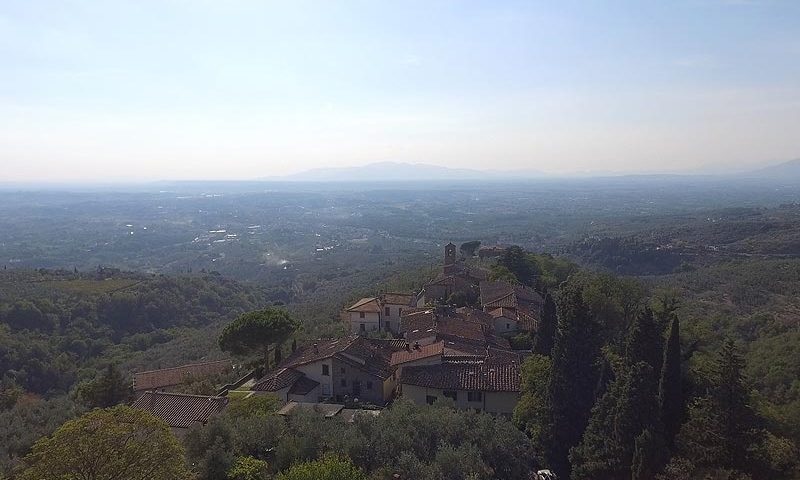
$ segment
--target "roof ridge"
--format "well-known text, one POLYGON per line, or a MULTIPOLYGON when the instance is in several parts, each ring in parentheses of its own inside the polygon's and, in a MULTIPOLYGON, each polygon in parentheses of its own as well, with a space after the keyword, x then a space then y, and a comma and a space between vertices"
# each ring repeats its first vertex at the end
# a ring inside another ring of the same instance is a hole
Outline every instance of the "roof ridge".
POLYGON ((230 358, 226 359, 204 362, 189 364, 182 365, 171 367, 164 368, 160 369, 149 370, 138 372, 134 372, 135 375, 139 374, 143 374, 157 372, 162 372, 172 370, 176 370, 184 368, 208 365, 217 363, 228 362, 232 362, 230 358))
POLYGON ((182 397, 196 398, 213 399, 225 399, 225 397, 213 395, 211 396, 206 395, 188 394, 176 392, 164 392, 149 390, 144 392, 144 395, 150 394, 153 395, 167 396, 182 397))

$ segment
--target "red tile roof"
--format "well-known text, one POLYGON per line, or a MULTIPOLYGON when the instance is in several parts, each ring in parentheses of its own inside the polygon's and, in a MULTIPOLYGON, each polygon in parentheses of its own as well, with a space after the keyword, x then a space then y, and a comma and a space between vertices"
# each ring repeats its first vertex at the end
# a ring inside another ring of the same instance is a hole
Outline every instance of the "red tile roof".
POLYGON ((350 336, 332 340, 319 341, 314 345, 299 350, 286 359, 279 368, 291 368, 333 357, 350 364, 365 372, 384 379, 392 375, 393 370, 390 366, 391 353, 396 350, 388 341, 376 341, 356 335, 350 336))
POLYGON ((380 297, 381 302, 384 304, 399 305, 404 305, 411 306, 414 304, 415 296, 412 294, 404 293, 400 293, 386 292, 388 293, 383 293, 380 297))
POLYGON ((399 383, 402 384, 449 390, 460 390, 494 392, 520 392, 520 370, 518 364, 514 363, 496 365, 482 363, 478 364, 444 363, 439 365, 421 366, 411 366, 403 368, 399 383))
POLYGON ((251 389, 255 391, 263 391, 274 392, 293 386, 300 378, 304 377, 304 374, 296 370, 289 368, 281 368, 277 370, 269 373, 265 376, 257 381, 251 389))
POLYGON ((159 392, 146 392, 133 403, 133 407, 147 411, 166 422, 172 428, 187 428, 196 423, 205 424, 212 416, 221 412, 227 404, 228 399, 224 397, 215 397, 159 392))
POLYGON ((394 352, 391 357, 391 365, 397 365, 422 359, 442 355, 444 348, 444 341, 418 347, 410 346, 408 350, 406 349, 394 352))
POLYGON ((224 373, 232 368, 232 362, 228 360, 217 361, 186 365, 163 369, 134 373, 134 390, 138 391, 145 390, 150 390, 179 385, 185 381, 190 377, 199 378, 224 373))
POLYGON ((346 311, 351 312, 380 313, 381 307, 377 298, 373 297, 366 297, 368 298, 363 298, 351 306, 346 309, 346 311))

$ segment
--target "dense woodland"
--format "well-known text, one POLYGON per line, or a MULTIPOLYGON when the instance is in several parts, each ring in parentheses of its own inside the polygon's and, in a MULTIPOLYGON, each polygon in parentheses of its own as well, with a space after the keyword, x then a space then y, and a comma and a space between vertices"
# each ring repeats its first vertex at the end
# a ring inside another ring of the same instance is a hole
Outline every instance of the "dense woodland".
MULTIPOLYGON (((17 468, 36 440, 94 409, 129 402, 131 372, 226 356, 216 342, 224 326, 242 313, 270 305, 284 306, 301 325, 294 338, 298 342, 344 334, 338 313, 345 303, 380 290, 416 290, 435 274, 439 255, 433 237, 462 239, 466 256, 476 254, 478 237, 486 244, 516 240, 528 250, 514 248, 497 260, 468 259, 497 278, 527 284, 545 294, 544 322, 537 336, 512 338, 513 345, 533 350, 524 365, 523 395, 512 421, 452 410, 445 404, 421 408, 400 401, 380 416, 346 424, 299 416, 286 423, 272 415, 275 406, 233 408, 180 445, 180 460, 198 479, 261 478, 301 479, 320 471, 341 471, 353 478, 383 479, 399 471, 409 478, 522 478, 533 468, 553 468, 562 478, 797 478, 800 437, 800 286, 798 207, 793 203, 767 208, 697 208, 697 202, 646 211, 625 205, 618 193, 595 193, 588 189, 556 217, 556 196, 546 208, 515 190, 483 197, 490 207, 483 213, 473 195, 454 191, 451 201, 432 195, 416 201, 410 192, 383 193, 368 200, 356 193, 318 194, 303 210, 301 196, 288 196, 291 207, 249 196, 190 200, 196 206, 224 205, 206 218, 152 228, 135 242, 103 224, 94 224, 99 236, 110 235, 87 257, 80 246, 58 242, 33 228, 57 210, 53 197, 28 206, 30 229, 12 221, 8 207, 0 207, 0 221, 16 230, 0 249, 13 258, 29 257, 0 270, 0 470, 7 475, 17 468), (261 207, 287 216, 261 238, 184 250, 178 239, 230 225, 228 208, 237 212, 236 229, 262 221, 244 218, 261 207), (266 262, 265 248, 289 259, 285 266, 266 262), (101 257, 126 269, 87 266, 101 257), (538 225, 518 205, 534 205, 538 225), (366 453, 364 445, 386 445, 386 451, 366 453), (494 234, 483 237, 468 233, 491 227, 494 234), (603 210, 592 208, 602 198, 612 198, 603 210), (330 251, 316 252, 327 244, 339 246, 330 251)), ((184 217, 192 210, 156 194, 153 201, 184 217)), ((186 392, 213 393, 213 382, 184 386, 186 392)), ((133 197, 125 200, 130 217, 138 216, 133 197)), ((70 206, 87 208, 81 195, 70 206)), ((674 198, 657 191, 656 202, 674 198)), ((97 203, 90 207, 111 214, 97 203)))

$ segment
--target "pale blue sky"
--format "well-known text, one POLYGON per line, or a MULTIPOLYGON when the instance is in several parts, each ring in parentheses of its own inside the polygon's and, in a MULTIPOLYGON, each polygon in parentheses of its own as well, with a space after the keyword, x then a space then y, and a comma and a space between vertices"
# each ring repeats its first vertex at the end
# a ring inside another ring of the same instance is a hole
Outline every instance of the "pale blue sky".
POLYGON ((242 0, 76 1, 0 0, 0 180, 138 180, 192 178, 255 178, 326 166, 348 166, 380 161, 402 161, 475 168, 531 169, 557 173, 587 171, 679 171, 741 169, 800 157, 800 2, 795 0, 561 1, 250 1, 242 0))

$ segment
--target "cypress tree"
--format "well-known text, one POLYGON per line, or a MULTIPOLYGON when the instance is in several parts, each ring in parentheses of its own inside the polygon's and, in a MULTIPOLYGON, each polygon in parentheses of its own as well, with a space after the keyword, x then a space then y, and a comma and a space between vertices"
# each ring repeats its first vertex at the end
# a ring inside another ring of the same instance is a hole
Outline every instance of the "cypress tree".
POLYGON ((663 359, 663 333, 662 329, 655 320, 652 311, 648 308, 646 308, 636 316, 629 330, 625 346, 625 357, 627 362, 631 365, 639 361, 643 361, 649 364, 652 370, 657 373, 661 371, 663 359))
POLYGON ((552 351, 557 327, 557 322, 556 305, 551 295, 548 293, 545 297, 540 316, 541 319, 536 332, 532 349, 534 354, 550 355, 552 351))
POLYGON ((613 363, 615 376, 608 388, 593 409, 590 421, 580 445, 572 450, 573 478, 629 478, 635 470, 643 474, 659 469, 666 461, 666 455, 660 446, 663 442, 663 429, 660 419, 658 397, 658 383, 654 375, 661 363, 662 337, 650 311, 646 309, 639 314, 631 325, 626 338, 624 356, 613 363), (636 440, 646 431, 647 435, 640 439, 637 452, 636 440), (634 455, 639 463, 634 467, 634 455))
POLYGON ((593 393, 597 383, 598 372, 597 360, 600 355, 600 328, 583 299, 581 286, 576 283, 569 283, 562 288, 557 300, 558 324, 552 355, 552 368, 547 390, 546 407, 549 412, 550 424, 544 426, 543 444, 544 454, 548 467, 555 471, 560 478, 569 478, 570 471, 569 456, 570 449, 579 443, 587 424, 594 401, 593 393))
POLYGON ((681 357, 679 319, 675 316, 672 320, 662 365, 659 386, 659 403, 666 442, 672 448, 674 444, 674 439, 678 432, 683 421, 684 405, 681 377, 681 357))
POLYGON ((675 442, 680 455, 701 471, 717 469, 734 470, 753 474, 763 470, 752 454, 753 447, 761 443, 759 419, 750 404, 750 399, 743 377, 744 362, 734 343, 727 339, 719 351, 715 367, 715 374, 707 396, 695 400, 690 408, 688 420, 681 428, 675 442))

